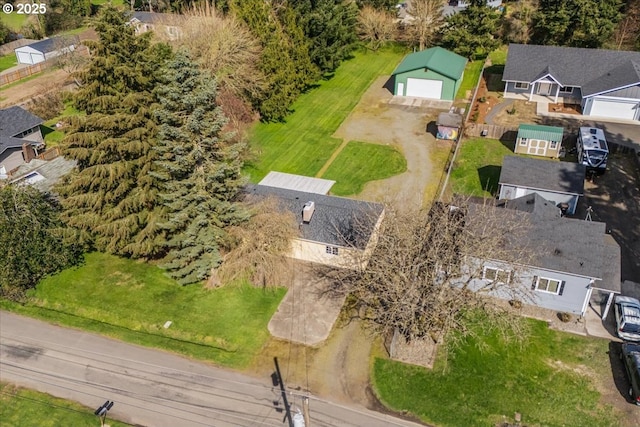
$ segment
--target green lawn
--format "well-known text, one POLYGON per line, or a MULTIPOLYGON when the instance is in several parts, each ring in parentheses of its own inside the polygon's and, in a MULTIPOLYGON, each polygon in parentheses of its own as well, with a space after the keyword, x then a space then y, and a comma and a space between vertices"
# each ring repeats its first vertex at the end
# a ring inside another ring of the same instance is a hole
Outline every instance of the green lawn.
POLYGON ((505 65, 508 51, 508 46, 504 45, 489 54, 489 57, 491 61, 492 65, 505 65))
POLYGON ((19 32, 26 23, 30 15, 23 14, 19 14, 16 12, 17 8, 17 3, 25 3, 23 2, 14 2, 14 11, 9 14, 4 13, 0 13, 0 18, 7 26, 11 30, 15 32, 19 32))
POLYGON ((498 183, 503 157, 507 155, 513 155, 512 147, 505 146, 498 140, 483 138, 476 138, 463 141, 454 164, 450 179, 450 186, 453 193, 473 196, 492 197, 498 189, 498 183))
POLYGON ((251 131, 251 143, 257 158, 255 162, 248 165, 246 169, 253 182, 258 182, 271 170, 310 176, 315 176, 340 144, 340 140, 331 136, 357 103, 362 95, 374 80, 381 75, 390 74, 403 56, 403 51, 390 48, 375 53, 362 51, 354 53, 354 58, 343 63, 331 79, 320 82, 318 86, 300 97, 293 105, 294 112, 288 116, 285 123, 259 123, 251 131))
POLYGON ((245 367, 259 351, 269 336, 267 324, 285 293, 285 289, 265 290, 247 285, 227 286, 213 290, 208 290, 199 285, 181 286, 164 274, 160 268, 148 264, 99 253, 87 254, 85 264, 44 279, 30 295, 30 302, 23 307, 3 301, 2 307, 58 323, 90 330, 143 345, 159 347, 233 367, 245 367), (162 326, 168 321, 174 322, 167 330, 162 326))
POLYGON ((48 148, 54 147, 58 145, 65 135, 64 131, 56 129, 55 124, 68 117, 84 114, 86 113, 81 112, 73 107, 72 102, 69 101, 65 103, 65 107, 61 114, 54 118, 45 122, 43 128, 43 136, 48 148))
POLYGON ((8 69, 16 65, 17 65, 17 61, 15 53, 10 53, 10 54, 0 57, 0 72, 8 69))
POLYGON ((403 155, 393 147, 354 141, 350 141, 323 175, 325 179, 335 180, 336 184, 331 188, 331 193, 343 196, 355 194, 361 192, 366 182, 387 178, 406 171, 406 161, 403 155))
POLYGON ((121 6, 125 4, 123 0, 91 0, 91 4, 99 6, 102 5, 110 3, 114 6, 121 6))
POLYGON ((373 371, 374 388, 385 404, 396 411, 405 411, 416 415, 427 423, 442 426, 493 426, 506 421, 513 422, 514 412, 522 413, 522 424, 529 426, 597 427, 621 425, 620 414, 612 407, 599 402, 600 395, 596 389, 598 375, 611 376, 608 341, 569 334, 548 329, 546 323, 531 320, 531 337, 523 343, 505 343, 496 335, 485 336, 480 340, 469 339, 458 348, 451 351, 447 365, 439 355, 433 370, 404 364, 380 358, 375 359, 373 371))
MULTIPOLYGON (((60 426, 89 427, 97 427, 100 423, 98 417, 93 414, 95 408, 89 408, 74 402, 54 397, 50 395, 0 382, 0 426, 7 427, 55 427, 60 426)), ((113 427, 124 427, 129 425, 115 421, 111 417, 107 417, 108 424, 113 427)))
POLYGON ((485 60, 477 60, 468 62, 464 72, 463 80, 456 96, 456 99, 466 99, 466 91, 471 91, 472 95, 478 82, 482 69, 485 60))

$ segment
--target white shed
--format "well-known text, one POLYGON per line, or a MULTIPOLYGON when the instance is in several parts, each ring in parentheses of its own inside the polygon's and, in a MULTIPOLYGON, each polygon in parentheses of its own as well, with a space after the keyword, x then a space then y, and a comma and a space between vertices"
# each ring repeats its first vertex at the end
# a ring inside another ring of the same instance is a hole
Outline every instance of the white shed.
POLYGON ((15 49, 16 56, 18 64, 24 64, 33 65, 57 56, 67 51, 73 51, 78 43, 78 37, 55 37, 46 39, 15 49))

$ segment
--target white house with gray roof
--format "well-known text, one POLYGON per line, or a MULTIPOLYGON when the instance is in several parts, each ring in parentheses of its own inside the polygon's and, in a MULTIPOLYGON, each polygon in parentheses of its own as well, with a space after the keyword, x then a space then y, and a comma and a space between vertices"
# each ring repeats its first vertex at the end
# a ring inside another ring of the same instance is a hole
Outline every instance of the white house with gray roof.
POLYGON ((15 52, 18 64, 24 64, 33 65, 55 57, 67 52, 74 51, 79 42, 79 38, 75 36, 70 37, 66 36, 59 36, 38 41, 15 49, 15 52))
MULTIPOLYGON (((487 283, 496 280, 507 281, 520 291, 521 301, 526 304, 535 305, 556 311, 584 315, 594 292, 607 295, 609 303, 603 313, 605 318, 614 295, 621 292, 620 274, 621 248, 606 231, 606 224, 562 217, 558 208, 535 193, 512 200, 499 202, 496 206, 470 205, 468 225, 473 226, 474 215, 482 215, 481 209, 492 209, 494 214, 505 217, 505 224, 514 220, 523 223, 525 233, 505 242, 513 251, 530 250, 534 257, 523 266, 515 266, 498 259, 483 262, 482 277, 472 280, 471 289, 486 289, 487 283)), ((490 295, 505 299, 513 299, 515 294, 504 291, 509 287, 497 287, 490 295)))
POLYGON ((42 119, 18 106, 15 106, 0 110, 0 178, 5 178, 9 172, 34 158, 37 149, 43 145, 43 137, 39 126, 43 123, 42 119))
POLYGON ((298 260, 339 267, 353 268, 366 266, 367 261, 377 242, 377 233, 384 216, 384 207, 380 204, 320 194, 262 185, 250 185, 245 188, 246 195, 260 198, 275 197, 283 210, 292 212, 299 224, 299 235, 291 242, 290 257, 298 260))
POLYGON ((576 163, 555 161, 515 156, 504 156, 499 181, 499 200, 513 200, 529 194, 536 193, 559 208, 565 203, 566 212, 572 216, 575 212, 579 198, 584 195, 584 183, 586 172, 586 166, 576 163))
POLYGON ((504 96, 508 98, 519 98, 534 101, 575 103, 581 106, 583 115, 596 117, 635 120, 640 120, 640 52, 549 46, 510 44, 502 80, 505 82, 504 96))

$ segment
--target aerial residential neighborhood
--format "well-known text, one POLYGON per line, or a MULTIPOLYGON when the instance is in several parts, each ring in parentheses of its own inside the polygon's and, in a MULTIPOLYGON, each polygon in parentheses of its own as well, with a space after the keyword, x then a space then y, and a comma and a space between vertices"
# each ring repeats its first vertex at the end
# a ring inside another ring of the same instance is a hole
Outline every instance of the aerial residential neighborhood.
POLYGON ((48 1, 5 1, 0 19, 0 426, 433 426, 640 426, 640 4, 635 0, 468 0, 374 0, 48 1))

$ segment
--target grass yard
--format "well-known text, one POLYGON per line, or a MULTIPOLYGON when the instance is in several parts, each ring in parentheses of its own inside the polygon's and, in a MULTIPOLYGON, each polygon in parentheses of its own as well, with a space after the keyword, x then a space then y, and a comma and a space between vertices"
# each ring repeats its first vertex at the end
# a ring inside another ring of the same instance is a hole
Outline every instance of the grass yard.
POLYGON ((484 62, 484 60, 477 60, 468 62, 464 72, 463 80, 460 86, 457 94, 455 99, 466 99, 467 91, 471 91, 471 96, 476 86, 477 86, 484 62))
POLYGON ((56 128, 55 126, 57 122, 64 121, 65 118, 73 116, 87 114, 74 108, 71 101, 65 102, 65 107, 61 114, 54 118, 45 122, 43 128, 43 134, 45 143, 47 144, 47 148, 56 147, 65 136, 65 132, 56 128))
POLYGON ((99 6, 110 3, 114 6, 118 7, 124 5, 124 0, 91 0, 91 4, 99 6))
POLYGON ((17 3, 26 3, 23 1, 19 1, 14 3, 14 11, 9 14, 4 13, 0 13, 0 18, 7 26, 11 30, 15 32, 19 32, 26 23, 30 15, 24 14, 19 14, 16 12, 17 8, 17 3))
POLYGON ((469 339, 450 353, 446 368, 442 357, 438 356, 433 371, 381 358, 376 359, 373 371, 374 388, 384 404, 397 411, 406 411, 416 415, 426 423, 442 426, 493 426, 506 421, 513 423, 514 412, 522 413, 522 425, 533 426, 593 427, 620 425, 622 415, 612 407, 599 402, 600 395, 595 387, 599 375, 611 375, 608 352, 608 341, 569 334, 551 330, 542 321, 526 320, 531 322, 531 337, 521 344, 504 342, 496 335, 485 336, 480 340, 469 339))
POLYGON ((184 287, 167 277, 160 268, 148 264, 99 253, 86 254, 84 264, 44 279, 30 295, 30 302, 23 307, 3 301, 1 306, 14 311, 62 324, 86 329, 134 343, 154 347, 159 347, 198 358, 210 360, 222 365, 240 368, 246 366, 260 350, 269 336, 267 324, 285 293, 285 289, 265 290, 247 285, 227 286, 209 291, 198 285, 184 287), (167 330, 162 326, 168 321, 174 322, 167 330))
POLYGON ((13 53, 0 57, 0 72, 8 69, 16 65, 17 65, 17 61, 15 53, 13 53))
MULTIPOLYGON (((15 386, 4 382, 0 382, 0 426, 13 427, 55 427, 59 426, 92 427, 99 425, 98 417, 94 415, 95 408, 89 408, 68 400, 57 398, 47 394, 15 386)), ((108 424, 113 427, 124 427, 129 425, 115 421, 108 416, 108 424)))
POLYGON ((508 46, 504 45, 489 54, 489 58, 491 61, 492 65, 500 65, 504 66, 506 64, 506 60, 508 51, 508 46))
MULTIPOLYGON (((403 52, 397 48, 389 48, 375 53, 361 51, 354 53, 354 58, 343 63, 330 80, 321 81, 318 86, 300 97, 293 106, 294 112, 288 116, 285 123, 258 123, 251 132, 251 142, 257 158, 255 162, 248 165, 246 169, 253 182, 258 182, 271 170, 310 176, 315 176, 342 142, 331 136, 355 106, 365 91, 378 76, 391 73, 403 56, 403 52)), ((336 171, 334 167, 334 175, 346 175, 345 171, 336 171)), ((364 175, 373 173, 365 171, 364 175)))
POLYGON ((503 157, 507 155, 513 155, 513 150, 502 144, 499 140, 484 138, 476 138, 463 141, 454 164, 450 179, 450 186, 453 193, 473 196, 492 197, 498 189, 498 183, 503 157))
POLYGON ((323 175, 325 179, 335 180, 336 184, 331 188, 331 193, 342 196, 356 194, 362 191, 365 184, 370 181, 387 178, 406 171, 406 161, 403 155, 393 147, 354 141, 350 141, 323 175))

